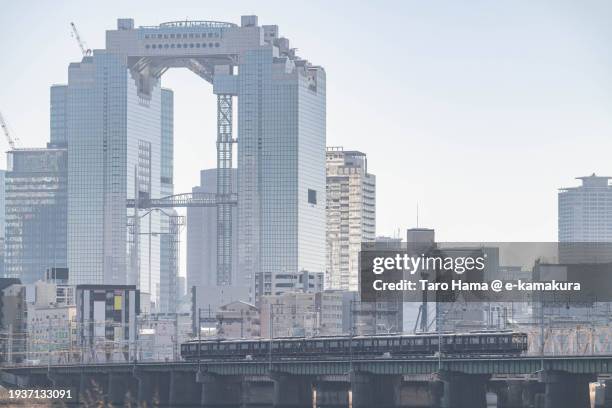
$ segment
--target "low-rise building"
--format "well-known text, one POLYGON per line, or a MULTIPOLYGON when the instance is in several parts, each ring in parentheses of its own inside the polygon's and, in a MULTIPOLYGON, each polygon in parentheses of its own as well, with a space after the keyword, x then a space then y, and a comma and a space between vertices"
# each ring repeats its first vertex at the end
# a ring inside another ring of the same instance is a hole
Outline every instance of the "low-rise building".
POLYGON ((189 313, 161 313, 141 316, 139 320, 138 351, 138 360, 143 361, 171 361, 180 359, 180 345, 188 340, 191 335, 191 318, 189 313))
POLYGON ((343 291, 324 291, 315 293, 293 292, 287 292, 281 295, 262 297, 260 310, 261 322, 261 337, 269 337, 304 336, 309 337, 323 335, 339 335, 343 333, 343 291))
POLYGON ((83 362, 128 361, 137 358, 138 316, 140 312, 140 291, 133 285, 77 285, 76 290, 76 299, 78 336, 83 356, 83 362))
POLYGON ((78 334, 76 320, 76 307, 64 305, 44 305, 28 304, 27 321, 28 333, 27 352, 28 360, 34 362, 56 364, 78 362, 81 356, 78 350, 78 334))
POLYGON ((248 338, 259 337, 261 333, 259 308, 249 303, 241 301, 236 301, 227 304, 220 307, 216 314, 218 323, 218 335, 225 338, 248 338))

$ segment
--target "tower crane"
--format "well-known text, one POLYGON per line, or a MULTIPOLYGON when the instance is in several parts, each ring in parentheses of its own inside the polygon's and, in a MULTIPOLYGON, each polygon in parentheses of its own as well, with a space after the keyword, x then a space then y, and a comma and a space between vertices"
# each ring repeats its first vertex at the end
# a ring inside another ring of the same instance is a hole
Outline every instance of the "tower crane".
POLYGON ((83 56, 87 56, 91 55, 92 51, 91 49, 87 48, 85 42, 82 40, 74 22, 71 22, 70 25, 71 25, 72 33, 78 44, 83 56))
POLYGON ((17 137, 13 138, 10 133, 8 127, 8 126, 1 112, 0 113, 0 127, 1 127, 9 145, 11 149, 12 150, 18 149, 17 148, 19 142, 19 140, 17 137))

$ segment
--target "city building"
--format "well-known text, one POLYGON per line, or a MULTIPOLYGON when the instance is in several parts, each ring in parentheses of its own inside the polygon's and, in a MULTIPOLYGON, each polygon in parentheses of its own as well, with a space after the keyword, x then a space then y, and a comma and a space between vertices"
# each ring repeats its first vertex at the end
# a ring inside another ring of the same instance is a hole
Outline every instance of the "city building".
MULTIPOLYGON (((237 222, 232 222, 232 273, 230 285, 219 285, 217 279, 217 207, 187 207, 187 245, 186 280, 189 288, 196 287, 197 301, 198 307, 210 308, 214 311, 224 304, 234 301, 247 300, 249 296, 249 284, 237 277, 238 255, 238 226, 237 222)), ((217 190, 217 169, 207 169, 200 172, 200 185, 192 188, 193 195, 206 194, 215 194, 217 190)), ((236 193, 237 179, 237 169, 231 169, 232 193, 236 193)), ((233 220, 237 220, 237 209, 235 205, 231 210, 233 220)))
MULTIPOLYGON (((160 220, 160 282, 159 313, 177 313, 179 297, 178 275, 179 271, 180 232, 184 222, 184 217, 180 216, 174 208, 163 209, 160 220)), ((161 88, 161 167, 160 188, 162 197, 167 197, 174 194, 173 173, 174 132, 173 128, 174 108, 174 95, 171 89, 161 88)))
POLYGON ((68 100, 68 86, 59 84, 50 87, 50 143, 54 145, 63 147, 67 146, 67 140, 68 100))
POLYGON ((27 324, 26 288, 21 283, 19 279, 11 278, 0 278, 0 362, 7 363, 19 363, 27 358, 26 351, 27 344, 26 340, 27 324))
POLYGON ((48 304, 39 303, 37 298, 36 302, 27 306, 27 359, 33 362, 57 364, 81 361, 78 349, 79 344, 76 317, 76 307, 72 305, 48 304))
MULTIPOLYGON (((126 213, 127 199, 139 205, 162 196, 163 126, 164 96, 159 82, 164 71, 173 67, 186 67, 213 85, 213 91, 218 97, 219 168, 223 169, 219 192, 231 196, 231 160, 233 96, 238 97, 238 184, 237 223, 240 235, 236 283, 252 288, 250 297, 292 290, 292 276, 302 270, 324 273, 325 199, 325 71, 297 56, 288 39, 280 37, 277 25, 259 26, 257 16, 243 16, 240 26, 232 23, 201 21, 183 21, 136 27, 133 19, 119 19, 115 30, 106 31, 106 49, 94 51, 77 63, 70 64, 67 88, 53 88, 55 136, 61 139, 61 105, 65 106, 65 138, 69 148, 69 223, 68 263, 72 284, 136 284, 141 291, 149 293, 154 304, 160 305, 162 213, 142 208, 126 213)), ((222 228, 218 236, 223 245, 217 258, 217 283, 223 286, 233 286, 230 203, 222 203, 217 222, 222 228)))
POLYGON ((180 360, 180 345, 188 340, 191 335, 191 317, 189 313, 159 313, 148 315, 142 315, 139 320, 138 349, 138 361, 173 361, 180 360))
POLYGON ((25 285, 44 278, 45 271, 49 268, 67 266, 67 219, 68 215, 67 192, 67 164, 68 156, 65 148, 49 144, 47 148, 23 148, 7 151, 8 170, 5 174, 5 276, 20 279, 25 285))
POLYGON ((246 302, 240 301, 235 301, 221 306, 217 311, 216 316, 218 323, 218 327, 217 332, 219 336, 226 338, 251 338, 261 336, 260 319, 260 315, 257 307, 246 302))
POLYGON ((316 293, 286 292, 279 295, 273 295, 263 296, 260 301, 261 336, 265 338, 274 337, 302 336, 311 337, 318 334, 318 315, 316 305, 316 293))
POLYGON ((583 183, 579 186, 559 189, 558 198, 558 242, 612 242, 612 188, 609 184, 610 177, 597 176, 594 172, 591 176, 577 177, 583 183))
POLYGON ((309 337, 321 335, 339 335, 343 333, 344 309, 343 304, 346 291, 324 291, 316 293, 294 292, 286 292, 280 295, 262 296, 260 310, 261 336, 267 338, 272 337, 303 336, 309 337))
POLYGON ((5 250, 4 246, 5 238, 5 174, 6 174, 5 170, 0 170, 0 277, 5 277, 5 267, 4 263, 5 255, 5 250))
POLYGON ((341 147, 328 147, 326 154, 326 187, 327 195, 326 218, 326 274, 325 285, 326 289, 334 289, 354 291, 358 290, 359 280, 358 276, 359 254, 363 242, 375 242, 375 211, 376 207, 375 200, 376 179, 374 175, 368 172, 366 155, 362 152, 345 150, 341 147))
POLYGON ((123 56, 105 50, 95 50, 92 55, 68 66, 68 84, 54 86, 51 91, 52 107, 52 140, 63 141, 69 146, 68 157, 70 163, 68 178, 68 262, 71 284, 134 284, 144 293, 148 293, 155 308, 172 309, 172 299, 176 297, 169 293, 176 287, 175 278, 177 267, 178 226, 172 226, 177 214, 171 208, 160 211, 144 208, 126 209, 128 199, 135 199, 136 203, 172 194, 173 91, 161 88, 159 81, 155 81, 154 87, 146 100, 138 96, 134 79, 130 76, 123 56))
POLYGON ((94 362, 111 361, 130 361, 138 355, 137 331, 141 300, 139 291, 135 285, 77 285, 76 290, 76 304, 79 347, 82 351, 82 361, 94 362))
POLYGON ((322 336, 341 335, 344 333, 343 328, 344 311, 343 306, 343 302, 345 291, 326 290, 315 294, 315 307, 318 313, 318 334, 322 336))
POLYGON ((612 187, 609 183, 610 177, 597 176, 594 172, 591 176, 577 177, 582 181, 582 185, 577 187, 561 188, 558 194, 558 221, 559 263, 579 263, 612 262, 612 187))

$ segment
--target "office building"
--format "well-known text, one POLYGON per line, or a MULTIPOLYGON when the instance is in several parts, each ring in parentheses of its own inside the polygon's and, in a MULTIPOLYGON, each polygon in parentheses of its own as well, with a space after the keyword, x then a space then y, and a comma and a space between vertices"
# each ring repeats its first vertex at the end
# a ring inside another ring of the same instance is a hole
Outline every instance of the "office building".
POLYGON ((48 268, 67 266, 67 183, 67 149, 50 144, 48 148, 25 148, 8 151, 8 169, 5 175, 5 276, 20 279, 25 285, 44 278, 45 273, 48 268))
POLYGON ((359 254, 363 242, 375 242, 375 189, 376 185, 375 176, 368 172, 366 155, 362 152, 345 150, 341 147, 328 147, 326 155, 327 194, 326 255, 326 272, 325 285, 326 289, 348 290, 353 291, 358 290, 359 280, 358 276, 359 254))
MULTIPOLYGON (((162 215, 155 211, 145 216, 146 211, 125 212, 127 199, 135 199, 139 203, 162 196, 162 122, 164 98, 159 82, 164 71, 173 67, 186 67, 213 85, 213 92, 218 96, 220 185, 225 195, 230 193, 232 162, 231 158, 233 97, 237 96, 238 164, 237 174, 238 198, 236 220, 232 220, 227 204, 220 205, 218 235, 222 245, 216 268, 217 284, 230 287, 234 284, 251 286, 251 297, 292 290, 292 277, 301 270, 324 272, 325 200, 325 70, 297 56, 286 38, 280 37, 277 25, 258 26, 257 16, 243 16, 240 26, 231 23, 204 21, 183 21, 136 27, 133 19, 118 19, 116 30, 106 31, 106 47, 69 66, 66 102, 66 140, 69 147, 69 232, 68 259, 72 283, 137 284, 141 291, 150 293, 153 302, 159 304, 161 280, 162 215), (231 227, 235 223, 239 228, 238 268, 233 267, 231 227)), ((61 105, 61 91, 59 87, 55 96, 61 105)))
POLYGON ((597 176, 593 173, 592 175, 578 178, 583 183, 579 186, 559 189, 558 198, 558 242, 612 242, 612 188, 609 184, 610 177, 597 176))
POLYGON ((0 170, 0 277, 5 277, 5 265, 4 267, 5 251, 4 245, 5 239, 5 174, 5 170, 0 170))
POLYGON ((558 198, 558 231, 559 251, 559 262, 563 263, 596 262, 612 262, 612 188, 609 184, 610 177, 598 176, 594 173, 592 175, 578 178, 583 183, 579 186, 559 189, 558 198))
POLYGON ((180 345, 190 339, 192 330, 191 323, 191 316, 187 313, 155 313, 157 314, 144 315, 139 319, 138 350, 138 361, 175 361, 180 360, 180 345))
POLYGON ((19 279, 11 278, 0 278, 0 362, 7 363, 19 363, 26 359, 26 349, 27 345, 25 333, 27 332, 27 320, 26 289, 21 283, 19 279))
POLYGON ((67 146, 67 134, 68 104, 68 86, 59 84, 50 87, 50 143, 57 146, 67 146))
POLYGON ((304 336, 309 337, 321 335, 340 335, 343 331, 344 310, 343 301, 346 291, 324 291, 315 293, 295 292, 286 292, 282 294, 262 297, 260 304, 261 336, 266 337, 304 336))
POLYGON ((159 81, 155 81, 150 95, 146 100, 138 96, 134 80, 130 75, 123 57, 105 50, 95 50, 91 56, 84 57, 81 62, 69 64, 67 84, 52 87, 52 136, 59 142, 63 137, 68 146, 69 174, 68 181, 68 262, 71 284, 136 284, 143 293, 148 293, 155 307, 160 307, 162 285, 164 289, 165 308, 171 308, 170 301, 173 297, 165 290, 176 286, 172 277, 176 268, 177 256, 172 256, 176 239, 171 237, 173 230, 170 219, 176 215, 173 210, 153 211, 146 209, 126 209, 128 199, 149 200, 172 192, 173 99, 171 90, 161 89, 159 81))
POLYGON ((259 337, 261 334, 259 309, 255 306, 249 303, 241 301, 235 301, 221 306, 217 311, 216 316, 218 324, 217 331, 219 336, 226 338, 250 338, 259 337))
POLYGON ((267 338, 299 336, 311 337, 318 334, 318 315, 316 305, 316 293, 286 292, 279 295, 273 295, 263 296, 260 301, 261 336, 267 338))
MULTIPOLYGON (((180 231, 185 218, 181 216, 173 208, 164 209, 160 217, 160 289, 159 306, 158 311, 162 313, 177 313, 178 290, 179 255, 180 245, 180 231)), ((160 183, 160 193, 163 198, 174 194, 173 168, 174 138, 173 122, 174 114, 174 96, 172 90, 162 88, 161 93, 161 160, 160 183)))
MULTIPOLYGON (((238 226, 236 222, 232 223, 232 262, 231 285, 218 285, 217 276, 217 207, 187 207, 187 231, 186 235, 187 247, 186 278, 189 289, 196 285, 197 304, 201 307, 215 310, 221 306, 233 301, 245 301, 249 299, 249 286, 247 282, 238 278, 237 274, 238 258, 238 226)), ((217 190, 217 169, 207 169, 200 172, 200 185, 192 188, 192 193, 196 195, 205 194, 215 194, 217 190)), ((236 169, 231 169, 232 192, 236 193, 237 179, 236 169)), ((237 209, 235 205, 231 210, 233 220, 237 220, 237 209)))
POLYGON ((82 360, 88 362, 121 361, 129 361, 137 356, 137 322, 140 311, 140 293, 134 285, 77 285, 76 290, 76 303, 79 346, 82 350, 82 360))
POLYGON ((27 345, 28 359, 33 362, 49 364, 73 363, 80 361, 78 345, 76 317, 76 309, 75 305, 41 304, 37 302, 27 305, 27 345))
POLYGON ((343 299, 345 295, 346 291, 338 291, 328 290, 326 291, 322 291, 315 294, 315 307, 318 313, 318 320, 317 324, 318 328, 318 334, 322 336, 343 335, 343 321, 344 317, 343 312, 343 299))

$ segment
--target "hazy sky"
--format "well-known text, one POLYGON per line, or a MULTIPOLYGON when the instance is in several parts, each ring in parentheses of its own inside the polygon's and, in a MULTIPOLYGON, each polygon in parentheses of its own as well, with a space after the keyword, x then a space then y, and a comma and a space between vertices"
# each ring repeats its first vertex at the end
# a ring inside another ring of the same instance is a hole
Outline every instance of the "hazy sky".
MULTIPOLYGON (((372 1, 365 5, 355 1, 113 1, 95 2, 55 0, 46 2, 4 1, 0 15, 1 76, 0 108, 23 146, 42 146, 49 138, 49 85, 66 82, 68 62, 80 60, 79 50, 68 25, 73 20, 90 48, 104 48, 104 30, 114 28, 118 17, 134 17, 136 25, 154 25, 166 21, 192 19, 239 22, 241 14, 258 14, 260 24, 277 24, 301 56, 327 69, 327 143, 367 152, 370 171, 377 175, 377 233, 388 235, 415 224, 418 201, 421 226, 435 227, 439 241, 549 241, 557 239, 557 188, 576 184, 574 177, 593 173, 612 176, 612 25, 612 1, 568 1, 372 1)), ((175 90, 175 191, 189 191, 198 181, 198 170, 215 166, 215 100, 209 85, 188 71, 175 69, 164 75, 162 84, 175 90)))

